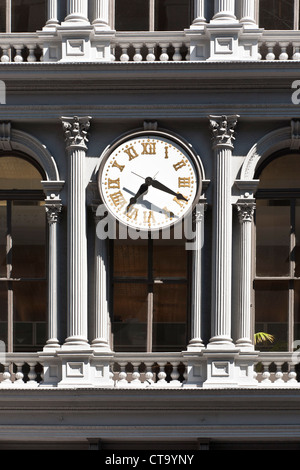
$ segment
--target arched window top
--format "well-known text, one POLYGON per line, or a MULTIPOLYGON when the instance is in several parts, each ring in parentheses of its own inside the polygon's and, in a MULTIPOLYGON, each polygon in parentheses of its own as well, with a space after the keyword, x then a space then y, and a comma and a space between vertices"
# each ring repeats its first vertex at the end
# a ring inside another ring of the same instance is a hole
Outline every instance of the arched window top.
POLYGON ((18 156, 0 156, 0 190, 43 190, 41 182, 42 178, 43 179, 42 175, 38 169, 30 162, 26 159, 18 156))
POLYGON ((259 185, 259 189, 300 189, 300 153, 292 153, 290 154, 282 155, 266 162, 260 172, 259 177, 260 181, 259 185))

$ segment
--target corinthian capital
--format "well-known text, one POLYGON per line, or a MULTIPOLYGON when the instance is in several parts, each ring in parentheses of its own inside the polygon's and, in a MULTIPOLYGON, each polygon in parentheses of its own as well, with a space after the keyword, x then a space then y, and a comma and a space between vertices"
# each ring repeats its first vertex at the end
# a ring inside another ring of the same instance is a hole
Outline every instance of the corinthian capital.
POLYGON ((67 144, 67 148, 78 147, 85 149, 87 149, 88 135, 87 133, 90 126, 91 117, 87 116, 83 117, 79 117, 75 116, 75 117, 61 117, 63 128, 65 135, 65 140, 67 144))
POLYGON ((238 201, 237 206, 238 215, 240 223, 247 222, 251 222, 253 219, 254 211, 256 206, 254 202, 239 202, 238 201))
POLYGON ((212 136, 214 147, 222 146, 229 147, 233 148, 233 141, 235 140, 234 133, 234 129, 236 125, 239 116, 234 115, 227 116, 223 115, 221 116, 210 116, 210 127, 212 132, 212 136))

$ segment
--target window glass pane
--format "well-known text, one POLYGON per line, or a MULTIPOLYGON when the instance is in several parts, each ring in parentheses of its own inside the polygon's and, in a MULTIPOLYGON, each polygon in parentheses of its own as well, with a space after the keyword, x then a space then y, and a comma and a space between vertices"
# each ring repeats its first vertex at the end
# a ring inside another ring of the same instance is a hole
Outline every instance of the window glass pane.
POLYGON ((291 189, 292 188, 300 188, 300 154, 292 154, 288 155, 282 156, 271 161, 264 169, 261 173, 260 178, 259 189, 276 188, 280 189, 281 188, 291 189))
POLYGON ((272 334, 274 337, 274 343, 260 343, 255 347, 259 350, 270 350, 283 351, 288 349, 288 309, 289 299, 288 282, 282 281, 255 281, 255 332, 262 332, 272 334))
MULTIPOLYGON (((299 341, 300 339, 300 282, 295 281, 294 286, 294 297, 295 301, 294 302, 294 341, 299 341)), ((299 345, 297 343, 296 348, 297 349, 299 345)))
POLYGON ((189 27, 190 23, 190 0, 155 0, 155 30, 162 31, 179 31, 189 27))
POLYGON ((259 26, 263 28, 272 30, 277 29, 282 30, 289 29, 293 29, 294 25, 294 0, 260 0, 259 5, 259 26))
POLYGON ((128 1, 124 0, 115 0, 115 29, 118 31, 149 31, 149 0, 132 0, 128 1))
POLYGON ((6 157, 0 157, 0 190, 18 190, 22 189, 35 190, 42 190, 42 186, 41 183, 42 177, 38 170, 30 163, 24 159, 12 156, 6 157))
POLYGON ((37 345, 36 328, 37 322, 46 322, 47 316, 47 285, 46 281, 24 281, 26 282, 18 281, 13 283, 13 308, 14 324, 13 328, 14 332, 14 351, 35 350, 37 345))
POLYGON ((12 32, 33 32, 37 30, 41 30, 45 24, 46 20, 46 0, 11 0, 12 8, 12 32))
POLYGON ((290 208, 289 201, 281 200, 257 200, 256 217, 256 276, 278 276, 289 275, 290 266, 289 262, 290 242, 290 208))
POLYGON ((296 238, 295 255, 295 275, 296 277, 300 277, 300 200, 298 199, 296 200, 295 209, 295 234, 296 238))
POLYGON ((6 208, 6 202, 4 201, 0 201, 0 277, 6 277, 7 273, 6 266, 6 233, 7 229, 6 208))
POLYGON ((0 5, 0 33, 6 31, 6 11, 5 0, 4 1, 2 0, 1 4, 0 5))
POLYGON ((155 240, 153 248, 153 275, 155 278, 168 277, 177 277, 186 278, 187 274, 187 251, 185 248, 185 242, 180 240, 172 242, 168 240, 155 240))
POLYGON ((148 250, 147 241, 143 241, 141 240, 137 241, 125 240, 120 241, 116 240, 114 243, 114 277, 147 277, 148 273, 148 250))
POLYGON ((154 300, 153 323, 153 351, 180 351, 186 347, 186 334, 187 312, 187 286, 184 284, 154 284, 154 300))
POLYGON ((23 277, 28 278, 41 278, 45 277, 45 248, 46 236, 45 209, 42 202, 36 201, 25 201, 14 201, 12 209, 12 242, 13 246, 12 251, 12 276, 15 278, 23 277))
POLYGON ((146 351, 147 343, 147 301, 148 299, 147 284, 127 283, 119 284, 115 282, 114 289, 114 304, 113 337, 115 351, 146 351))

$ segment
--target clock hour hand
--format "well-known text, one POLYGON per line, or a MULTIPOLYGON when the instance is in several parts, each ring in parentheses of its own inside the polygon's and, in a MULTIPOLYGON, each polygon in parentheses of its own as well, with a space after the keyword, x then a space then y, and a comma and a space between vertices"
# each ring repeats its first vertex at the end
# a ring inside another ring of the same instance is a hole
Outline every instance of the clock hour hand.
POLYGON ((187 200, 182 194, 178 193, 177 193, 166 187, 166 186, 159 182, 155 180, 151 180, 151 185, 155 188, 173 195, 179 200, 182 200, 187 201, 187 200))
POLYGON ((144 194, 148 191, 149 185, 147 182, 147 178, 145 182, 145 183, 142 184, 136 194, 131 198, 130 199, 129 203, 126 210, 127 210, 127 212, 130 207, 132 205, 136 203, 138 198, 144 194))

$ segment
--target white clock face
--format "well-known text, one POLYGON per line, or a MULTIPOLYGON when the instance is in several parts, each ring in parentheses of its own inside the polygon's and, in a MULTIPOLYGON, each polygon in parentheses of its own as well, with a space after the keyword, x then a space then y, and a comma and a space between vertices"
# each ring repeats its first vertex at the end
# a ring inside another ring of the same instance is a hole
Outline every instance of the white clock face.
POLYGON ((156 230, 168 227, 182 219, 192 208, 199 189, 199 175, 196 166, 188 152, 174 141, 170 139, 155 135, 142 135, 127 140, 112 151, 103 163, 99 176, 99 187, 103 200, 109 211, 118 221, 130 227, 141 230, 156 230))

